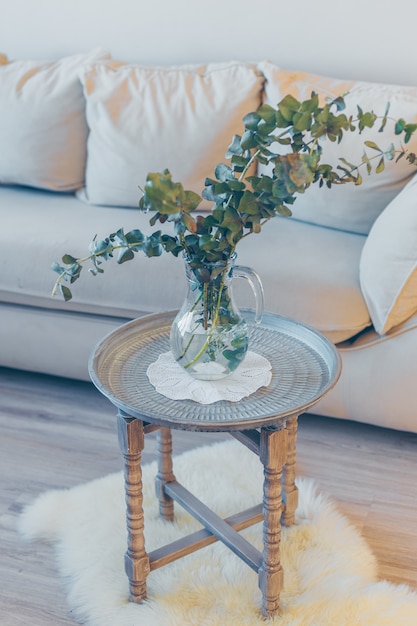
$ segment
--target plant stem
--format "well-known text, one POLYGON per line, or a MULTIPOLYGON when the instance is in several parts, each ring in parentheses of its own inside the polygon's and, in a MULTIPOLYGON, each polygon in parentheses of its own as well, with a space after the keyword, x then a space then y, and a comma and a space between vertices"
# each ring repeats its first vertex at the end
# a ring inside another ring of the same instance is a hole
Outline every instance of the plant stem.
MULTIPOLYGON (((224 287, 225 274, 227 271, 227 267, 221 276, 221 282, 219 286, 217 301, 215 307, 210 330, 203 345, 195 357, 188 363, 184 367, 185 370, 195 364, 203 355, 207 349, 213 336, 213 333, 218 324, 220 304, 221 304, 221 299, 224 287)), ((207 309, 207 287, 209 283, 205 283, 203 288, 205 297, 204 306, 204 329, 208 330, 208 322, 206 317, 207 309)), ((188 343, 186 348, 181 356, 182 359, 185 355, 195 335, 193 335, 188 343)), ((201 294, 203 294, 202 290, 201 294)))

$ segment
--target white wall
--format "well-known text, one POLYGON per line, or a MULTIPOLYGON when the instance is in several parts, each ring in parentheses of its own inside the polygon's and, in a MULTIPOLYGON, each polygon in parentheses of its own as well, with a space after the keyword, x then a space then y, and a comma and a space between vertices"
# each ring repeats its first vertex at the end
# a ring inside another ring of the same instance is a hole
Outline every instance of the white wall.
POLYGON ((267 58, 286 68, 307 70, 340 77, 417 85, 415 52, 417 0, 351 0, 347 2, 331 0, 188 0, 0 0, 0 49, 11 58, 54 58, 100 45, 109 49, 114 58, 148 64, 162 64, 240 59, 254 61, 267 58))

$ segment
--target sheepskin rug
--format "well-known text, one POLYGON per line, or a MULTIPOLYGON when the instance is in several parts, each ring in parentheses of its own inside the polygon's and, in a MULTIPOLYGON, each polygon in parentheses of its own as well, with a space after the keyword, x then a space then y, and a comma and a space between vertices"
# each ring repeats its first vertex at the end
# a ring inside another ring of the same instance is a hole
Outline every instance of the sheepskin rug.
MULTIPOLYGON (((67 588, 69 606, 80 623, 90 626, 258 626, 266 624, 260 613, 261 600, 256 574, 227 548, 219 542, 151 573, 148 579, 148 599, 140 605, 128 602, 128 585, 123 563, 126 544, 124 489, 122 473, 117 473, 71 489, 50 491, 37 498, 19 517, 19 533, 28 540, 53 542, 59 571, 67 588)), ((282 626, 417 626, 417 593, 405 585, 394 585, 386 581, 378 581, 376 561, 364 540, 328 498, 320 493, 312 480, 298 479, 300 503, 295 526, 283 529, 281 554, 284 571, 284 589, 282 593, 280 614, 266 623, 282 626)), ((227 441, 187 452, 174 459, 176 478, 198 497, 223 517, 259 503, 262 496, 262 468, 258 458, 236 441, 227 441)), ((177 505, 175 523, 160 520, 153 485, 156 463, 143 467, 146 548, 150 551, 199 528, 199 524, 177 505)), ((260 524, 244 531, 244 535, 260 549, 262 533, 260 524)))

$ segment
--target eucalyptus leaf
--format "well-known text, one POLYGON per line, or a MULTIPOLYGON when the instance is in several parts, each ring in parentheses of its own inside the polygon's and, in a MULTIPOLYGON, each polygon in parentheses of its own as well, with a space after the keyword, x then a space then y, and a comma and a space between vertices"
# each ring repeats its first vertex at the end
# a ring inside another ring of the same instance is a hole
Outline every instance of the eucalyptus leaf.
POLYGON ((370 148, 378 151, 381 152, 380 148, 379 147, 375 142, 371 141, 367 140, 369 141, 365 141, 364 144, 365 145, 370 148))
POLYGON ((257 131, 259 122, 262 118, 260 116, 258 112, 252 112, 243 117, 243 122, 246 128, 247 129, 251 131, 257 131))
POLYGON ((77 261, 77 259, 71 255, 67 254, 65 254, 62 258, 62 262, 67 265, 70 264, 76 263, 77 261))
POLYGON ((187 213, 184 213, 182 217, 185 226, 187 230, 193 233, 197 232, 197 226, 196 222, 192 216, 187 213))
POLYGON ((239 135, 234 135, 232 141, 227 150, 225 157, 228 159, 232 158, 235 155, 239 156, 243 155, 244 151, 241 146, 241 136, 239 135))
POLYGON ((258 146, 258 143, 256 139, 256 133, 252 131, 248 130, 246 130, 243 135, 241 141, 241 146, 243 150, 249 150, 258 146))
POLYGON ((66 302, 72 299, 72 295, 71 291, 67 286, 60 284, 59 287, 60 292, 66 302))
POLYGON ((378 164, 375 169, 376 173, 381 173, 385 168, 385 163, 384 156, 382 156, 378 164))
POLYGON ((224 182, 225 182, 235 178, 234 177, 233 171, 231 167, 221 163, 216 166, 215 171, 215 175, 218 180, 224 182))
POLYGON ((388 159, 389 160, 393 160, 395 156, 395 152, 396 153, 394 144, 391 144, 385 152, 383 153, 384 157, 388 159))
MULTIPOLYGON (((61 265, 58 263, 54 261, 51 265, 51 269, 55 272, 59 274, 61 274, 65 272, 65 268, 61 265)), ((65 256, 66 255, 64 255, 63 260, 65 256)))
POLYGON ((121 264, 125 262, 133 259, 135 255, 134 254, 133 250, 129 248, 123 248, 119 250, 117 261, 118 264, 121 264))

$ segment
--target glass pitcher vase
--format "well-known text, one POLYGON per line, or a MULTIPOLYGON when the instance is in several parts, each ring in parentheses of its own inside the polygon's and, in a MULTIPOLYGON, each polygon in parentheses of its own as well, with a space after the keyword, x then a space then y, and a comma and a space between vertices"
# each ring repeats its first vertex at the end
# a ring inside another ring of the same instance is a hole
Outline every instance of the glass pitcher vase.
POLYGON ((248 349, 248 328, 235 303, 231 287, 232 278, 244 278, 249 282, 255 297, 255 321, 260 322, 263 314, 264 302, 262 283, 257 275, 251 268, 235 265, 235 256, 225 261, 195 265, 191 260, 184 258, 187 284, 187 293, 183 304, 172 324, 170 336, 171 351, 176 361, 194 378, 202 380, 214 380, 225 378, 235 370, 243 360, 248 349))

